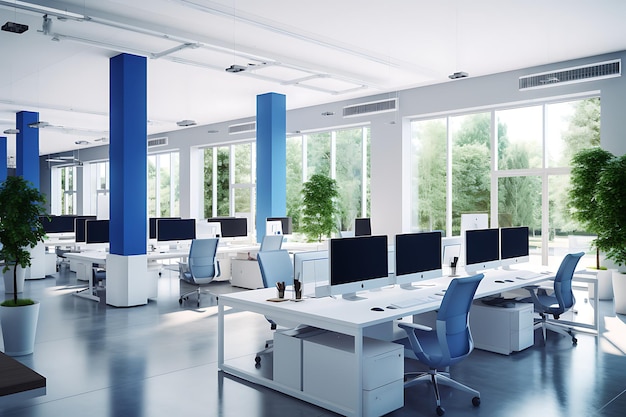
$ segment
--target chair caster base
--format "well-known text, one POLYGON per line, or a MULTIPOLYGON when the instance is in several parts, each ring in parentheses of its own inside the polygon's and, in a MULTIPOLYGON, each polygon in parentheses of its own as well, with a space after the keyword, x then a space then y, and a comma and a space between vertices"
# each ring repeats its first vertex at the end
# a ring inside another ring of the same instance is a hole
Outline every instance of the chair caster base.
POLYGON ((437 415, 439 416, 443 416, 445 413, 445 409, 443 407, 439 406, 437 406, 436 411, 437 415))
POLYGON ((480 397, 474 397, 473 396, 472 401, 473 406, 477 407, 481 404, 481 400, 480 397))

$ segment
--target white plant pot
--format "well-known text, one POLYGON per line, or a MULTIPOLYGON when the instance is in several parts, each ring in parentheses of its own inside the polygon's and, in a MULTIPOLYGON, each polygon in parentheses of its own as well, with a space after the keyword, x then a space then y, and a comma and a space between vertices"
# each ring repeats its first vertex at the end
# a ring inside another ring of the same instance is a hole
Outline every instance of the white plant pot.
MULTIPOLYGON (((595 274, 597 278, 598 298, 600 300, 613 300, 613 290, 612 277, 614 270, 609 269, 605 270, 588 269, 589 272, 595 274)), ((589 284, 589 288, 588 290, 590 299, 595 299, 595 292, 593 284, 589 284)))
POLYGON ((618 271, 613 271, 613 280, 614 302, 615 310, 616 314, 626 314, 626 274, 618 271))
MULTIPOLYGON (((10 266, 6 272, 3 272, 4 283, 5 293, 8 294, 14 294, 13 270, 14 266, 10 266)), ((18 265, 17 268, 17 293, 21 293, 23 292, 25 277, 25 269, 18 265)))
POLYGON ((4 354, 11 356, 18 356, 27 355, 33 353, 40 305, 36 300, 35 304, 25 306, 13 307, 0 306, 0 317, 2 328, 2 333, 4 344, 4 354))

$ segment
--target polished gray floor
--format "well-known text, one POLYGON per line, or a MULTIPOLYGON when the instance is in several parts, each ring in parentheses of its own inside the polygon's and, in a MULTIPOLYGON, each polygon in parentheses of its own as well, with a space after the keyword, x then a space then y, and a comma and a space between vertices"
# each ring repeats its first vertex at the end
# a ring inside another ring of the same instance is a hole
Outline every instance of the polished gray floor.
MULTIPOLYGON (((214 297, 205 296, 199 309, 194 302, 179 307, 178 298, 181 286, 175 272, 165 271, 159 282, 159 298, 142 307, 116 308, 73 296, 77 283, 72 273, 26 282, 25 295, 42 301, 35 352, 18 360, 47 377, 47 392, 45 396, 19 401, 8 398, 0 398, 0 415, 4 417, 61 417, 84 416, 94 417, 237 416, 255 417, 286 416, 332 416, 336 414, 292 398, 217 372, 217 310, 214 297)), ((598 416, 613 417, 626 415, 626 317, 614 314, 612 301, 600 302, 601 330, 599 337, 580 333, 576 347, 566 337, 550 334, 546 345, 539 341, 530 349, 507 356, 475 350, 468 360, 452 368, 453 377, 479 390, 483 399, 480 407, 474 408, 468 395, 444 387, 442 393, 446 416, 482 416, 497 417, 543 415, 554 417, 598 416)), ((227 357, 248 357, 261 348, 264 340, 272 335, 264 318, 245 313, 235 313, 227 318, 230 328, 243 329, 234 333, 238 343, 228 349, 227 357)), ((430 385, 424 385, 405 389, 405 406, 388 416, 434 416, 434 400, 430 385)), ((584 302, 585 292, 577 295, 580 316, 588 315, 589 304, 584 302)), ((218 283, 211 288, 216 293, 233 291, 228 283, 218 283)))

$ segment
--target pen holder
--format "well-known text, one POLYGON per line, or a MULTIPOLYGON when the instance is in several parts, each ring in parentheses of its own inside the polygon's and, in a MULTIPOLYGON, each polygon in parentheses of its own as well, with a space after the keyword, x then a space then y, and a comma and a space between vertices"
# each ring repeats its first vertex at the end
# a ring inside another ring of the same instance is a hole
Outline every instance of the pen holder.
POLYGON ((299 300, 300 299, 302 298, 302 283, 298 280, 294 280, 294 289, 295 299, 299 300))
POLYGON ((277 282, 276 285, 278 298, 284 298, 285 294, 285 282, 277 282))

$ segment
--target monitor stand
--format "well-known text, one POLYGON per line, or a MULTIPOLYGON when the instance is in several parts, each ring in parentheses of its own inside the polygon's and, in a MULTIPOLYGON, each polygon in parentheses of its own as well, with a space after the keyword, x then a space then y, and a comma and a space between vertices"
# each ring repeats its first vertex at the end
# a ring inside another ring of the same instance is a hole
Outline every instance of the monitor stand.
POLYGON ((420 289, 422 288, 418 286, 414 286, 410 283, 404 283, 406 284, 401 284, 400 287, 401 289, 410 290, 415 290, 420 289))
POLYGON ((342 298, 349 301, 353 301, 364 300, 368 298, 364 297, 357 296, 356 292, 351 292, 353 293, 348 293, 342 294, 342 298))

